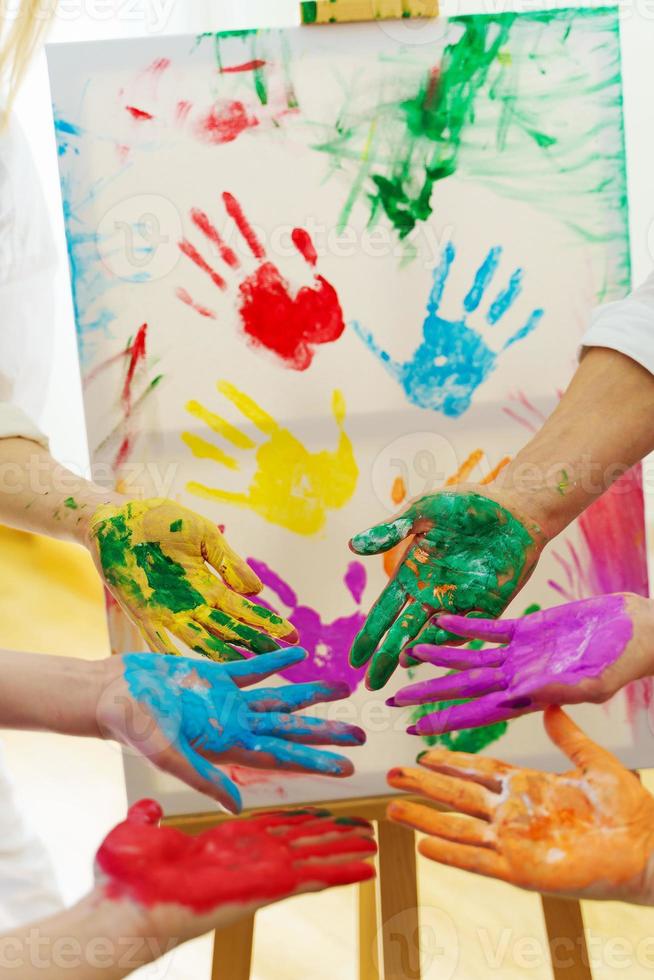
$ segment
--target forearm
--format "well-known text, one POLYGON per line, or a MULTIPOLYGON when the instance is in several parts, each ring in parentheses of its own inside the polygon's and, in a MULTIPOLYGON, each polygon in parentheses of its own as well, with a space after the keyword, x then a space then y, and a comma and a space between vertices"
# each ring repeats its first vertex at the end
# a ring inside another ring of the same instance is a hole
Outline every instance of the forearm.
POLYGON ((73 473, 55 461, 47 450, 37 443, 25 438, 0 438, 0 523, 19 529, 47 535, 52 537, 85 543, 89 519, 98 507, 121 498, 113 491, 105 489, 73 473))
POLYGON ((603 348, 593 348, 587 352, 560 403, 541 429, 502 472, 495 485, 520 499, 523 507, 540 520, 549 537, 556 535, 607 489, 624 472, 654 449, 654 376, 635 361, 615 351, 603 348))
POLYGON ((63 734, 93 737, 101 737, 97 722, 99 700, 105 688, 105 661, 94 662, 47 655, 2 651, 0 655, 0 674, 3 679, 0 688, 0 728, 48 731, 63 734))
POLYGON ((74 977, 84 980, 118 980, 165 954, 177 944, 175 940, 163 940, 157 935, 151 935, 147 920, 139 908, 128 901, 109 901, 99 888, 71 908, 43 922, 31 924, 0 937, 0 977, 24 980, 69 980, 74 977))

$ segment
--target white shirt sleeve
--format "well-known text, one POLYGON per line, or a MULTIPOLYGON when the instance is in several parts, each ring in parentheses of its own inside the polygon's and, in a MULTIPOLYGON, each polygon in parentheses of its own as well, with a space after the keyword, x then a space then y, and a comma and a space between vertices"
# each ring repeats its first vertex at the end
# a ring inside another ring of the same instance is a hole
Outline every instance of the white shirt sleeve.
POLYGON ((47 447, 48 441, 38 425, 47 393, 53 336, 55 248, 37 175, 25 137, 13 119, 7 130, 0 134, 0 437, 21 436, 37 441, 47 447))
POLYGON ((592 315, 590 325, 581 342, 583 348, 602 346, 618 351, 630 357, 654 374, 654 272, 641 286, 624 299, 606 304, 597 308, 592 315))

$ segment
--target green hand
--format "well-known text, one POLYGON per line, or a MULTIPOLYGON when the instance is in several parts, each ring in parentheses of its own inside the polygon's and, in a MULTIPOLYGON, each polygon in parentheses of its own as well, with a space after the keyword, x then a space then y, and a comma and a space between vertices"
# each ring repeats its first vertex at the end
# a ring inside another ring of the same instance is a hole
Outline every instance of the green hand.
POLYGON ((355 536, 349 545, 358 555, 372 555, 389 550, 411 534, 416 535, 397 571, 372 608, 364 625, 354 642, 350 656, 352 666, 359 667, 371 660, 366 682, 370 689, 377 690, 383 687, 396 669, 402 650, 419 637, 421 643, 443 643, 454 638, 429 620, 442 611, 491 616, 499 616, 530 574, 545 543, 541 528, 532 524, 528 527, 509 510, 488 496, 468 491, 436 493, 419 499, 397 518, 377 525, 355 536))

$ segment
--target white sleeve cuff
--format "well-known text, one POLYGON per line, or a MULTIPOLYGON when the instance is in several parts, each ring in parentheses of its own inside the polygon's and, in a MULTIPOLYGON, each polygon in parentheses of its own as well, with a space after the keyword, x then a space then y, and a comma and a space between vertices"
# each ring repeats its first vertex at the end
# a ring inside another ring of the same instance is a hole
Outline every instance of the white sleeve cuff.
POLYGON ((48 439, 22 410, 13 404, 6 402, 0 402, 0 438, 19 437, 25 438, 38 443, 46 449, 50 449, 48 439))
POLYGON ((654 307, 637 299, 633 294, 626 299, 606 304, 594 311, 591 318, 591 324, 581 340, 582 348, 595 347, 604 347, 615 350, 628 356, 654 374, 654 307))

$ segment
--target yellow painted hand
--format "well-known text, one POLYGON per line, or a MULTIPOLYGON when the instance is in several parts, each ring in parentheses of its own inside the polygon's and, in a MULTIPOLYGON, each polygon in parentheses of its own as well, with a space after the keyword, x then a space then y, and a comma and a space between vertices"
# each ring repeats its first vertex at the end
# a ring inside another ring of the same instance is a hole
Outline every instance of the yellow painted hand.
POLYGON ((197 652, 217 661, 240 659, 241 655, 233 646, 249 649, 255 653, 268 652, 279 647, 273 637, 295 641, 298 635, 291 624, 240 595, 260 592, 262 585, 258 577, 229 546, 214 524, 202 516, 170 500, 155 498, 104 505, 97 510, 90 521, 91 552, 105 583, 124 611, 139 628, 153 652, 180 653, 168 635, 172 634, 197 652))
MULTIPOLYGON (((287 429, 283 428, 251 398, 226 381, 219 381, 216 388, 268 439, 259 445, 248 435, 196 401, 188 402, 187 410, 206 425, 217 435, 238 449, 256 451, 257 470, 246 493, 230 492, 189 481, 187 489, 198 496, 252 509, 266 520, 302 535, 316 534, 325 524, 328 510, 343 507, 354 493, 358 476, 358 471, 351 442, 344 429, 345 403, 341 392, 334 391, 332 401, 333 414, 339 431, 339 441, 336 451, 325 450, 312 453, 287 429)), ((240 469, 237 460, 213 442, 187 431, 181 437, 197 458, 210 459, 232 470, 240 469)))

